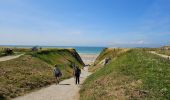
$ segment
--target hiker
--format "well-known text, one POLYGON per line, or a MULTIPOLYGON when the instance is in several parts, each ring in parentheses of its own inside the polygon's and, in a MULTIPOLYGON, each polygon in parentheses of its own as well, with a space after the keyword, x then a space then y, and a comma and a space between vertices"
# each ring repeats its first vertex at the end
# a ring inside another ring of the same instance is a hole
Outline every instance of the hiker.
POLYGON ((62 75, 62 74, 58 66, 59 65, 55 65, 54 72, 54 74, 56 78, 56 83, 59 84, 59 79, 62 75))
POLYGON ((73 69, 73 73, 75 80, 75 84, 79 84, 80 80, 79 78, 80 78, 81 71, 79 67, 78 66, 74 66, 73 69))

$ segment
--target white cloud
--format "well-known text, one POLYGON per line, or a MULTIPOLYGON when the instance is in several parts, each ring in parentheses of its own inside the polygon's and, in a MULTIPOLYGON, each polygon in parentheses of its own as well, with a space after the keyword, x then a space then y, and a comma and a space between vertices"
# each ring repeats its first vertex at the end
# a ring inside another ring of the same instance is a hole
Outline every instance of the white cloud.
POLYGON ((144 44, 148 44, 143 40, 139 40, 135 41, 132 41, 128 43, 134 45, 136 44, 139 45, 144 44))
POLYGON ((144 40, 140 40, 135 43, 137 44, 144 44, 145 43, 144 40))

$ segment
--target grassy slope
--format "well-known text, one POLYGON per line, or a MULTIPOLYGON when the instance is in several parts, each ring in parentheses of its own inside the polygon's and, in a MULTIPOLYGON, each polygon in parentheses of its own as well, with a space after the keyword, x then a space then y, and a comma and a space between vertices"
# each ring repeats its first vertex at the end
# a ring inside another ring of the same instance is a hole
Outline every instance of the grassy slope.
POLYGON ((114 60, 109 64, 97 71, 88 78, 85 82, 80 92, 81 96, 80 100, 98 100, 98 99, 102 100, 111 99, 109 100, 118 99, 154 99, 152 100, 159 99, 165 99, 170 99, 170 62, 158 56, 151 54, 148 53, 141 50, 131 50, 114 60))
POLYGON ((108 57, 112 58, 112 60, 116 58, 122 54, 123 53, 127 51, 128 49, 113 48, 107 48, 103 49, 103 50, 97 58, 96 58, 95 62, 95 66, 91 66, 89 69, 89 71, 94 72, 99 69, 103 66, 102 62, 104 59, 108 57))
POLYGON ((72 70, 71 66, 72 68, 71 64, 74 63, 80 67, 82 67, 84 64, 79 56, 74 49, 54 49, 50 50, 45 50, 35 53, 31 54, 35 57, 39 58, 44 61, 54 66, 54 65, 58 64, 56 65, 59 65, 60 69, 61 69, 64 76, 63 78, 69 78, 72 74, 72 70), (77 56, 79 57, 76 57, 77 56))
POLYGON ((8 98, 12 98, 17 96, 22 95, 32 90, 34 90, 40 87, 46 86, 55 82, 55 79, 53 75, 53 65, 55 64, 59 64, 62 72, 63 72, 63 74, 62 79, 66 78, 71 77, 71 73, 70 62, 71 61, 75 62, 81 66, 84 64, 80 61, 77 61, 80 59, 75 58, 76 52, 73 50, 68 50, 64 49, 60 50, 56 49, 54 50, 49 50, 43 51, 36 53, 37 52, 30 54, 24 55, 16 59, 11 60, 3 62, 0 62, 0 99, 8 98))

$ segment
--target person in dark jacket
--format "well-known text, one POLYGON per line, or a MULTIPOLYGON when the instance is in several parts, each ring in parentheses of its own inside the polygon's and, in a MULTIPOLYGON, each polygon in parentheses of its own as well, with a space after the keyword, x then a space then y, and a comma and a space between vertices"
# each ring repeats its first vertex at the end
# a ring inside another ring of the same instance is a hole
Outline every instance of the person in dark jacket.
POLYGON ((54 72, 54 74, 56 78, 56 83, 59 84, 60 78, 62 75, 62 74, 58 66, 59 65, 55 65, 54 72))
POLYGON ((79 84, 80 82, 80 78, 81 70, 78 66, 74 66, 73 69, 73 74, 75 78, 75 84, 79 84))

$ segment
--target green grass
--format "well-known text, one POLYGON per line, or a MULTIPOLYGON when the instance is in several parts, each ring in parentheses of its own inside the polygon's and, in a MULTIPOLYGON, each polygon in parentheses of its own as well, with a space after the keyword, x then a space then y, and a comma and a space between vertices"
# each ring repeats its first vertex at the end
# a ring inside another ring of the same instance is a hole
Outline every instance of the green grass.
POLYGON ((156 100, 169 100, 170 98, 170 62, 167 60, 139 49, 136 49, 128 51, 110 63, 94 73, 87 79, 83 85, 83 86, 80 91, 80 100, 106 100, 121 99, 119 100, 126 99, 130 99, 134 100, 138 99, 143 100, 147 99, 156 100))
POLYGON ((84 64, 81 59, 77 52, 73 49, 48 49, 50 50, 45 50, 33 53, 32 54, 32 55, 41 59, 52 65, 58 64, 59 65, 63 66, 63 64, 67 64, 66 65, 73 63, 73 62, 80 66, 82 66, 82 64, 84 64))
POLYGON ((0 49, 0 57, 1 57, 5 56, 4 51, 4 50, 1 46, 0 49))
POLYGON ((0 57, 7 56, 8 56, 8 55, 4 53, 4 48, 11 48, 12 49, 14 53, 10 55, 16 55, 25 53, 30 52, 31 52, 31 49, 27 48, 20 48, 6 47, 0 47, 0 57))
POLYGON ((110 57, 112 60, 118 57, 125 52, 129 50, 130 49, 127 49, 123 48, 125 49, 121 48, 105 48, 96 59, 94 63, 95 63, 95 65, 90 67, 89 70, 89 71, 94 72, 102 67, 103 67, 104 59, 110 57))
POLYGON ((0 63, 0 100, 17 97, 33 90, 35 90, 48 85, 55 83, 55 79, 53 73, 53 69, 55 64, 58 64, 60 68, 63 75, 61 79, 62 80, 66 78, 68 78, 72 76, 71 62, 75 62, 77 64, 81 67, 83 66, 83 62, 78 58, 79 56, 74 49, 56 49, 50 50, 52 49, 49 50, 45 50, 37 52, 29 53, 18 58, 12 60, 1 62, 0 63))
POLYGON ((16 52, 24 53, 31 52, 31 48, 12 48, 13 51, 16 52))
POLYGON ((84 64, 79 56, 74 49, 48 49, 50 50, 45 50, 33 53, 30 54, 33 56, 39 58, 44 61, 51 65, 53 65, 53 66, 57 64, 62 71, 62 72, 64 76, 63 78, 69 78, 72 74, 72 63, 74 63, 80 67, 81 68, 82 68, 84 64))
POLYGON ((0 57, 3 56, 3 52, 0 48, 0 57))
POLYGON ((0 97, 8 98, 12 98, 17 96, 22 95, 27 92, 31 90, 33 90, 40 87, 45 86, 54 82, 54 80, 52 72, 52 66, 44 62, 37 58, 33 57, 29 55, 25 55, 19 58, 3 62, 0 62, 0 97))

